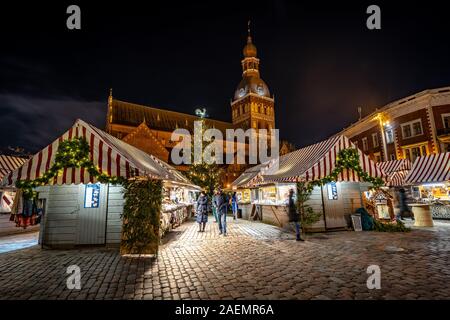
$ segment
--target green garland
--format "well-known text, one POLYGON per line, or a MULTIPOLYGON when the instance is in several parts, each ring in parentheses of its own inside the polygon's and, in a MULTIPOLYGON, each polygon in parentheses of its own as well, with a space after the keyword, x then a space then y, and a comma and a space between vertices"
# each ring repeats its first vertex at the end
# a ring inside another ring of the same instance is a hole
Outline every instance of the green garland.
POLYGON ((163 191, 163 182, 160 180, 151 180, 133 179, 126 182, 124 186, 124 196, 125 202, 123 212, 123 221, 121 245, 121 254, 157 254, 160 237, 159 231, 160 221, 160 214, 162 205, 163 191))
POLYGON ((64 168, 84 168, 89 173, 91 177, 95 177, 100 183, 122 184, 127 180, 122 177, 110 176, 100 171, 89 158, 90 147, 87 141, 83 138, 76 137, 70 140, 62 141, 59 145, 53 165, 41 176, 33 180, 18 180, 16 183, 16 187, 23 190, 24 197, 28 199, 32 198, 36 196, 36 192, 34 192, 34 188, 48 184, 53 179, 63 172, 64 168))
POLYGON ((315 186, 322 186, 326 184, 337 180, 340 173, 345 169, 349 169, 353 170, 358 174, 359 178, 366 182, 371 183, 375 189, 376 189, 384 185, 383 179, 379 178, 375 178, 371 176, 361 168, 360 163, 360 159, 359 154, 357 149, 352 148, 348 148, 340 151, 336 158, 335 167, 331 173, 331 174, 321 179, 315 180, 309 183, 308 184, 308 190, 312 190, 315 186))

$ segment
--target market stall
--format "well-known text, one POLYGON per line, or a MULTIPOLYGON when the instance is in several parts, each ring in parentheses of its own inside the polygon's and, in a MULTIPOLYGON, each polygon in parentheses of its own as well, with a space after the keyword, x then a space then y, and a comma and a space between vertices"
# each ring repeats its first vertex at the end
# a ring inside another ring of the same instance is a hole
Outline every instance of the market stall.
MULTIPOLYGON (((172 218, 175 204, 175 211, 181 209, 187 212, 193 201, 191 194, 200 190, 175 169, 159 159, 136 148, 81 120, 77 120, 74 125, 59 138, 31 158, 22 166, 6 175, 2 181, 2 185, 11 187, 19 184, 26 191, 28 185, 39 186, 33 189, 38 195, 32 199, 38 199, 44 202, 44 216, 41 225, 40 244, 50 247, 99 244, 110 245, 121 244, 124 207, 124 185, 117 182, 137 180, 163 181, 163 187, 166 191, 162 200, 162 209, 160 213, 160 236, 175 225, 172 218), (81 160, 77 158, 85 145, 87 154, 81 160)), ((179 225, 184 219, 183 215, 175 222, 179 225)))
POLYGON ((313 231, 346 228, 350 225, 350 216, 358 208, 362 206, 361 193, 369 189, 372 181, 379 181, 385 175, 370 159, 359 150, 344 136, 337 136, 282 156, 254 177, 251 181, 251 191, 252 215, 257 215, 262 221, 284 227, 288 226, 287 204, 289 189, 296 189, 296 182, 303 181, 316 185, 312 191, 308 203, 314 211, 321 214, 321 220, 309 227, 313 231))
MULTIPOLYGON (((410 171, 405 179, 405 185, 410 185, 412 189, 412 195, 417 204, 428 204, 433 218, 442 219, 450 219, 450 152, 434 154, 426 156, 418 157, 415 161, 410 171)), ((423 207, 420 207, 422 212, 423 207)), ((414 214, 414 205, 413 212, 414 214)))
MULTIPOLYGON (((0 235, 7 234, 17 233, 23 231, 23 228, 17 228, 17 223, 13 220, 11 222, 11 212, 15 196, 16 198, 16 189, 13 185, 13 187, 0 187, 0 235)), ((0 155, 0 182, 3 177, 21 166, 27 159, 23 157, 19 157, 4 155, 0 155)), ((39 228, 38 224, 30 227, 34 229, 39 228)))
POLYGON ((238 200, 238 205, 242 215, 242 219, 249 219, 251 215, 252 207, 251 198, 255 199, 255 195, 252 196, 252 192, 256 192, 250 188, 253 184, 256 178, 263 173, 263 170, 268 167, 269 163, 264 163, 259 165, 254 166, 247 169, 232 183, 232 188, 236 193, 238 200))
POLYGON ((374 191, 363 194, 365 198, 366 208, 379 218, 385 220, 392 219, 399 214, 400 207, 399 202, 399 193, 401 188, 405 191, 407 200, 411 198, 410 188, 405 188, 405 183, 404 181, 411 168, 411 162, 407 159, 399 159, 397 160, 393 160, 382 162, 376 164, 386 175, 386 183, 382 190, 378 190, 376 195, 374 191))

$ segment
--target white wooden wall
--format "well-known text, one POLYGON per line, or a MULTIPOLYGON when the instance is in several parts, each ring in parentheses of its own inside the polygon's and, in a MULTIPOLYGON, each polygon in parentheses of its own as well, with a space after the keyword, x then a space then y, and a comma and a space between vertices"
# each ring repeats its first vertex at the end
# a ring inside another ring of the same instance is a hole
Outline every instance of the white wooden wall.
POLYGON ((123 187, 119 186, 109 186, 109 194, 107 210, 108 214, 107 216, 106 233, 106 245, 119 245, 121 240, 122 220, 121 215, 123 211, 124 202, 123 195, 123 187))
POLYGON ((361 187, 359 183, 342 183, 341 186, 341 193, 344 200, 344 214, 352 214, 356 212, 354 211, 362 206, 361 193, 361 189, 365 188, 366 187, 361 187))
POLYGON ((46 198, 46 206, 45 215, 41 224, 41 229, 40 244, 43 240, 44 245, 55 246, 72 246, 76 243, 77 229, 79 189, 77 185, 63 185, 59 186, 49 186, 38 188, 39 198, 46 198))
MULTIPOLYGON (((59 185, 57 186, 48 186, 39 188, 39 197, 47 199, 46 204, 46 214, 41 225, 41 241, 43 240, 45 246, 60 247, 68 247, 76 245, 78 237, 79 215, 79 198, 84 195, 84 188, 81 188, 77 185, 59 185)), ((106 245, 120 245, 122 221, 121 216, 124 202, 123 198, 122 187, 116 186, 110 186, 104 190, 108 191, 106 223, 105 238, 106 245)))

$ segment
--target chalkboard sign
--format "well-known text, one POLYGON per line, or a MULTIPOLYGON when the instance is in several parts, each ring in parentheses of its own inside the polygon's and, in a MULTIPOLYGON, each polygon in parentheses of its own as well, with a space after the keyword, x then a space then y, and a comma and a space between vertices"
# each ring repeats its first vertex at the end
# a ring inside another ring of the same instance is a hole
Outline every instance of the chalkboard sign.
POLYGON ((362 231, 362 223, 361 216, 359 215, 351 215, 352 223, 354 231, 362 231))
POLYGON ((99 206, 100 192, 100 184, 89 184, 85 186, 85 191, 84 208, 98 208, 99 206))

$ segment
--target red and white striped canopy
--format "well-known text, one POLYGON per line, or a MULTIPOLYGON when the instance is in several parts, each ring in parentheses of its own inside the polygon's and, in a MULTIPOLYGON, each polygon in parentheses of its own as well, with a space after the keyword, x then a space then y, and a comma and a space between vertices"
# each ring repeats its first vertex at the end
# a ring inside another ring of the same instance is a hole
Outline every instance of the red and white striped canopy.
POLYGON ((382 162, 376 164, 387 176, 387 181, 386 186, 393 187, 400 186, 404 185, 404 180, 408 173, 411 168, 411 162, 407 159, 397 159, 399 160, 394 160, 382 162))
POLYGON ((450 151, 445 153, 433 154, 425 156, 419 157, 416 159, 408 175, 405 179, 405 183, 409 184, 432 183, 445 182, 450 180, 450 151))
POLYGON ((406 170, 410 170, 411 168, 411 162, 407 159, 399 159, 397 160, 393 160, 382 162, 380 162, 376 164, 384 173, 389 174, 394 172, 406 170))
POLYGON ((0 155, 0 180, 6 175, 23 165, 26 161, 27 160, 26 158, 3 155, 0 155))
MULTIPOLYGON (((287 181, 285 182, 306 181, 314 181, 325 177, 331 174, 335 167, 336 157, 340 151, 349 148, 357 148, 346 136, 336 136, 329 139, 301 149, 294 151, 279 158, 279 164, 277 169, 273 166, 267 170, 263 177, 265 182, 287 181)), ((360 150, 358 149, 360 160, 360 164, 363 170, 373 177, 383 178, 384 174, 382 170, 378 168, 372 160, 360 150)), ((338 181, 358 182, 360 179, 357 173, 351 169, 345 169, 338 175, 338 181)))
MULTIPOLYGON (((15 185, 16 180, 33 180, 41 176, 51 167, 54 162, 58 147, 60 142, 77 137, 84 137, 90 146, 90 158, 100 171, 106 173, 110 176, 120 176, 125 178, 129 178, 133 176, 146 176, 155 179, 161 179, 188 185, 192 185, 190 181, 175 169, 164 162, 120 140, 97 128, 79 119, 78 119, 72 127, 59 138, 36 154, 22 166, 5 176, 2 181, 2 185, 7 186, 15 185)), ((97 182, 95 178, 90 176, 88 172, 83 168, 66 168, 49 184, 68 184, 91 183, 97 182)))

